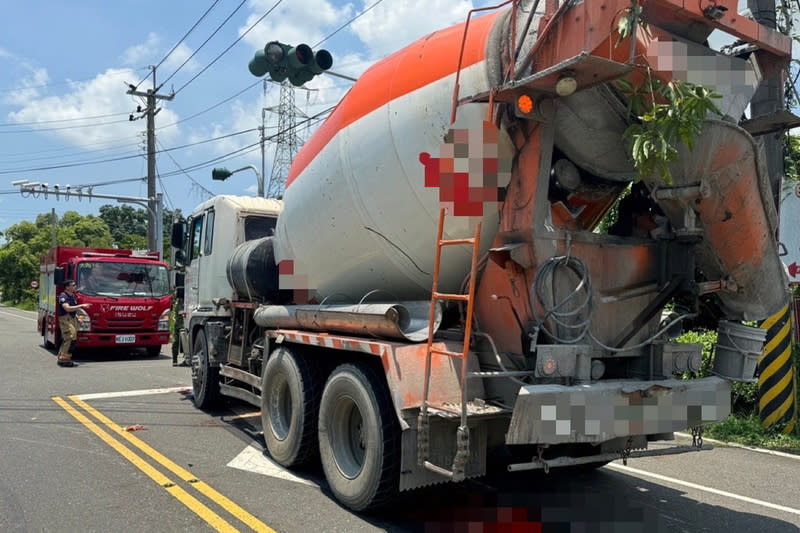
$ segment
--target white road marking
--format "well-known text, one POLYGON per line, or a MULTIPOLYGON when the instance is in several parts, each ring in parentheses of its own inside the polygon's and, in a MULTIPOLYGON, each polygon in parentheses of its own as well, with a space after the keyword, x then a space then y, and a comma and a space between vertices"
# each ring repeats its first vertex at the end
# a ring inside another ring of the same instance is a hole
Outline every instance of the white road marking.
MULTIPOLYGON (((727 447, 733 447, 776 456, 792 459, 800 461, 800 455, 794 454, 773 450, 764 449, 752 446, 745 445, 732 442, 727 442, 709 438, 707 437, 703 437, 703 441, 709 443, 727 447)), ((691 435, 686 433, 676 432, 676 434, 691 439, 691 435)))
POLYGON ((82 400, 88 400, 114 398, 120 397, 139 396, 162 394, 179 392, 191 390, 191 385, 187 385, 189 386, 154 389, 135 390, 99 393, 92 393, 77 395, 75 397, 82 400))
POLYGON ((227 466, 272 477, 280 478, 286 480, 312 486, 318 486, 316 483, 299 477, 291 473, 281 466, 270 459, 259 449, 252 445, 247 447, 236 457, 227 464, 227 466))
POLYGON ((16 314, 10 313, 4 311, 0 311, 0 314, 2 314, 26 320, 31 320, 29 321, 36 322, 38 318, 34 318, 22 316, 16 314))
POLYGON ((633 474, 640 476, 652 478, 657 480, 706 492, 733 499, 776 510, 800 516, 800 509, 788 507, 732 493, 677 479, 614 463, 610 463, 603 468, 608 468, 622 472, 633 474))

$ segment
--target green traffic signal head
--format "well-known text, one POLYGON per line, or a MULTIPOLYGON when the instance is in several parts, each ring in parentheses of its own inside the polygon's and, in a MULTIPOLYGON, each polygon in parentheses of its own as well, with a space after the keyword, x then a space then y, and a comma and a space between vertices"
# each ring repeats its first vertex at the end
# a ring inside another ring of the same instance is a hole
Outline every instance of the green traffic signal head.
POLYGON ((320 74, 324 71, 329 70, 332 66, 333 61, 332 56, 329 51, 322 49, 314 53, 314 60, 311 66, 312 73, 316 75, 320 74))
POLYGON ((332 55, 326 50, 320 50, 315 53, 307 44, 300 44, 294 47, 277 41, 269 41, 262 50, 258 50, 249 64, 249 69, 252 74, 259 77, 269 74, 272 80, 279 83, 287 79, 295 86, 300 86, 332 67, 332 55))
POLYGON ((290 47, 277 41, 273 41, 266 44, 263 51, 271 70, 272 67, 280 65, 286 59, 287 53, 290 47))
POLYGON ((253 59, 251 59, 248 66, 251 73, 252 74, 257 77, 261 77, 265 75, 269 72, 269 66, 265 54, 264 50, 257 50, 254 55, 253 59))
POLYGON ((264 50, 265 56, 265 60, 268 66, 268 72, 272 80, 279 83, 286 79, 289 74, 289 68, 287 64, 287 56, 289 55, 291 46, 276 41, 271 41, 265 45, 264 50))
POLYGON ((313 79, 314 75, 308 68, 302 68, 294 70, 290 73, 288 78, 291 84, 297 87, 301 86, 305 83, 313 79))
POLYGON ((306 44, 300 44, 288 50, 288 64, 291 69, 298 69, 313 64, 314 56, 312 49, 306 44))

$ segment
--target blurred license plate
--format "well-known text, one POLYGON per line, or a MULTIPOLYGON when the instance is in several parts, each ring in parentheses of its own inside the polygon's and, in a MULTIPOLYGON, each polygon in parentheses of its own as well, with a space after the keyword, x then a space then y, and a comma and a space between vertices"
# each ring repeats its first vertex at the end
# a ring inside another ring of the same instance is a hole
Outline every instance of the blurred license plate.
POLYGON ((117 335, 115 338, 115 342, 119 344, 124 343, 134 343, 135 341, 135 335, 117 335))

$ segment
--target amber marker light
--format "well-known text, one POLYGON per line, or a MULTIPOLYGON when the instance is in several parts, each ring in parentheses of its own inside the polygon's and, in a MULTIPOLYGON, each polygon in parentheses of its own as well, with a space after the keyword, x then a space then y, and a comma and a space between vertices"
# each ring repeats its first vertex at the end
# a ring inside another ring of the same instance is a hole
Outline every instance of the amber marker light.
POLYGON ((533 111, 534 106, 534 102, 531 96, 527 94, 522 94, 517 97, 517 107, 520 113, 527 115, 533 111))

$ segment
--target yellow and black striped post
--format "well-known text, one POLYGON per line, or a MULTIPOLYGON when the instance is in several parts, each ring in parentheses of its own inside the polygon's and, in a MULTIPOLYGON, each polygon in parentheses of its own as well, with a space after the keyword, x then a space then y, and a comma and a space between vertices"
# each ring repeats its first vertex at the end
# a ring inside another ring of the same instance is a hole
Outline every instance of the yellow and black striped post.
POLYGON ((758 363, 759 376, 758 380, 760 417, 763 426, 769 427, 782 422, 786 424, 783 429, 783 433, 792 433, 797 422, 798 414, 795 371, 792 359, 791 346, 791 314, 788 302, 781 310, 761 323, 760 328, 767 330, 765 347, 758 363))

